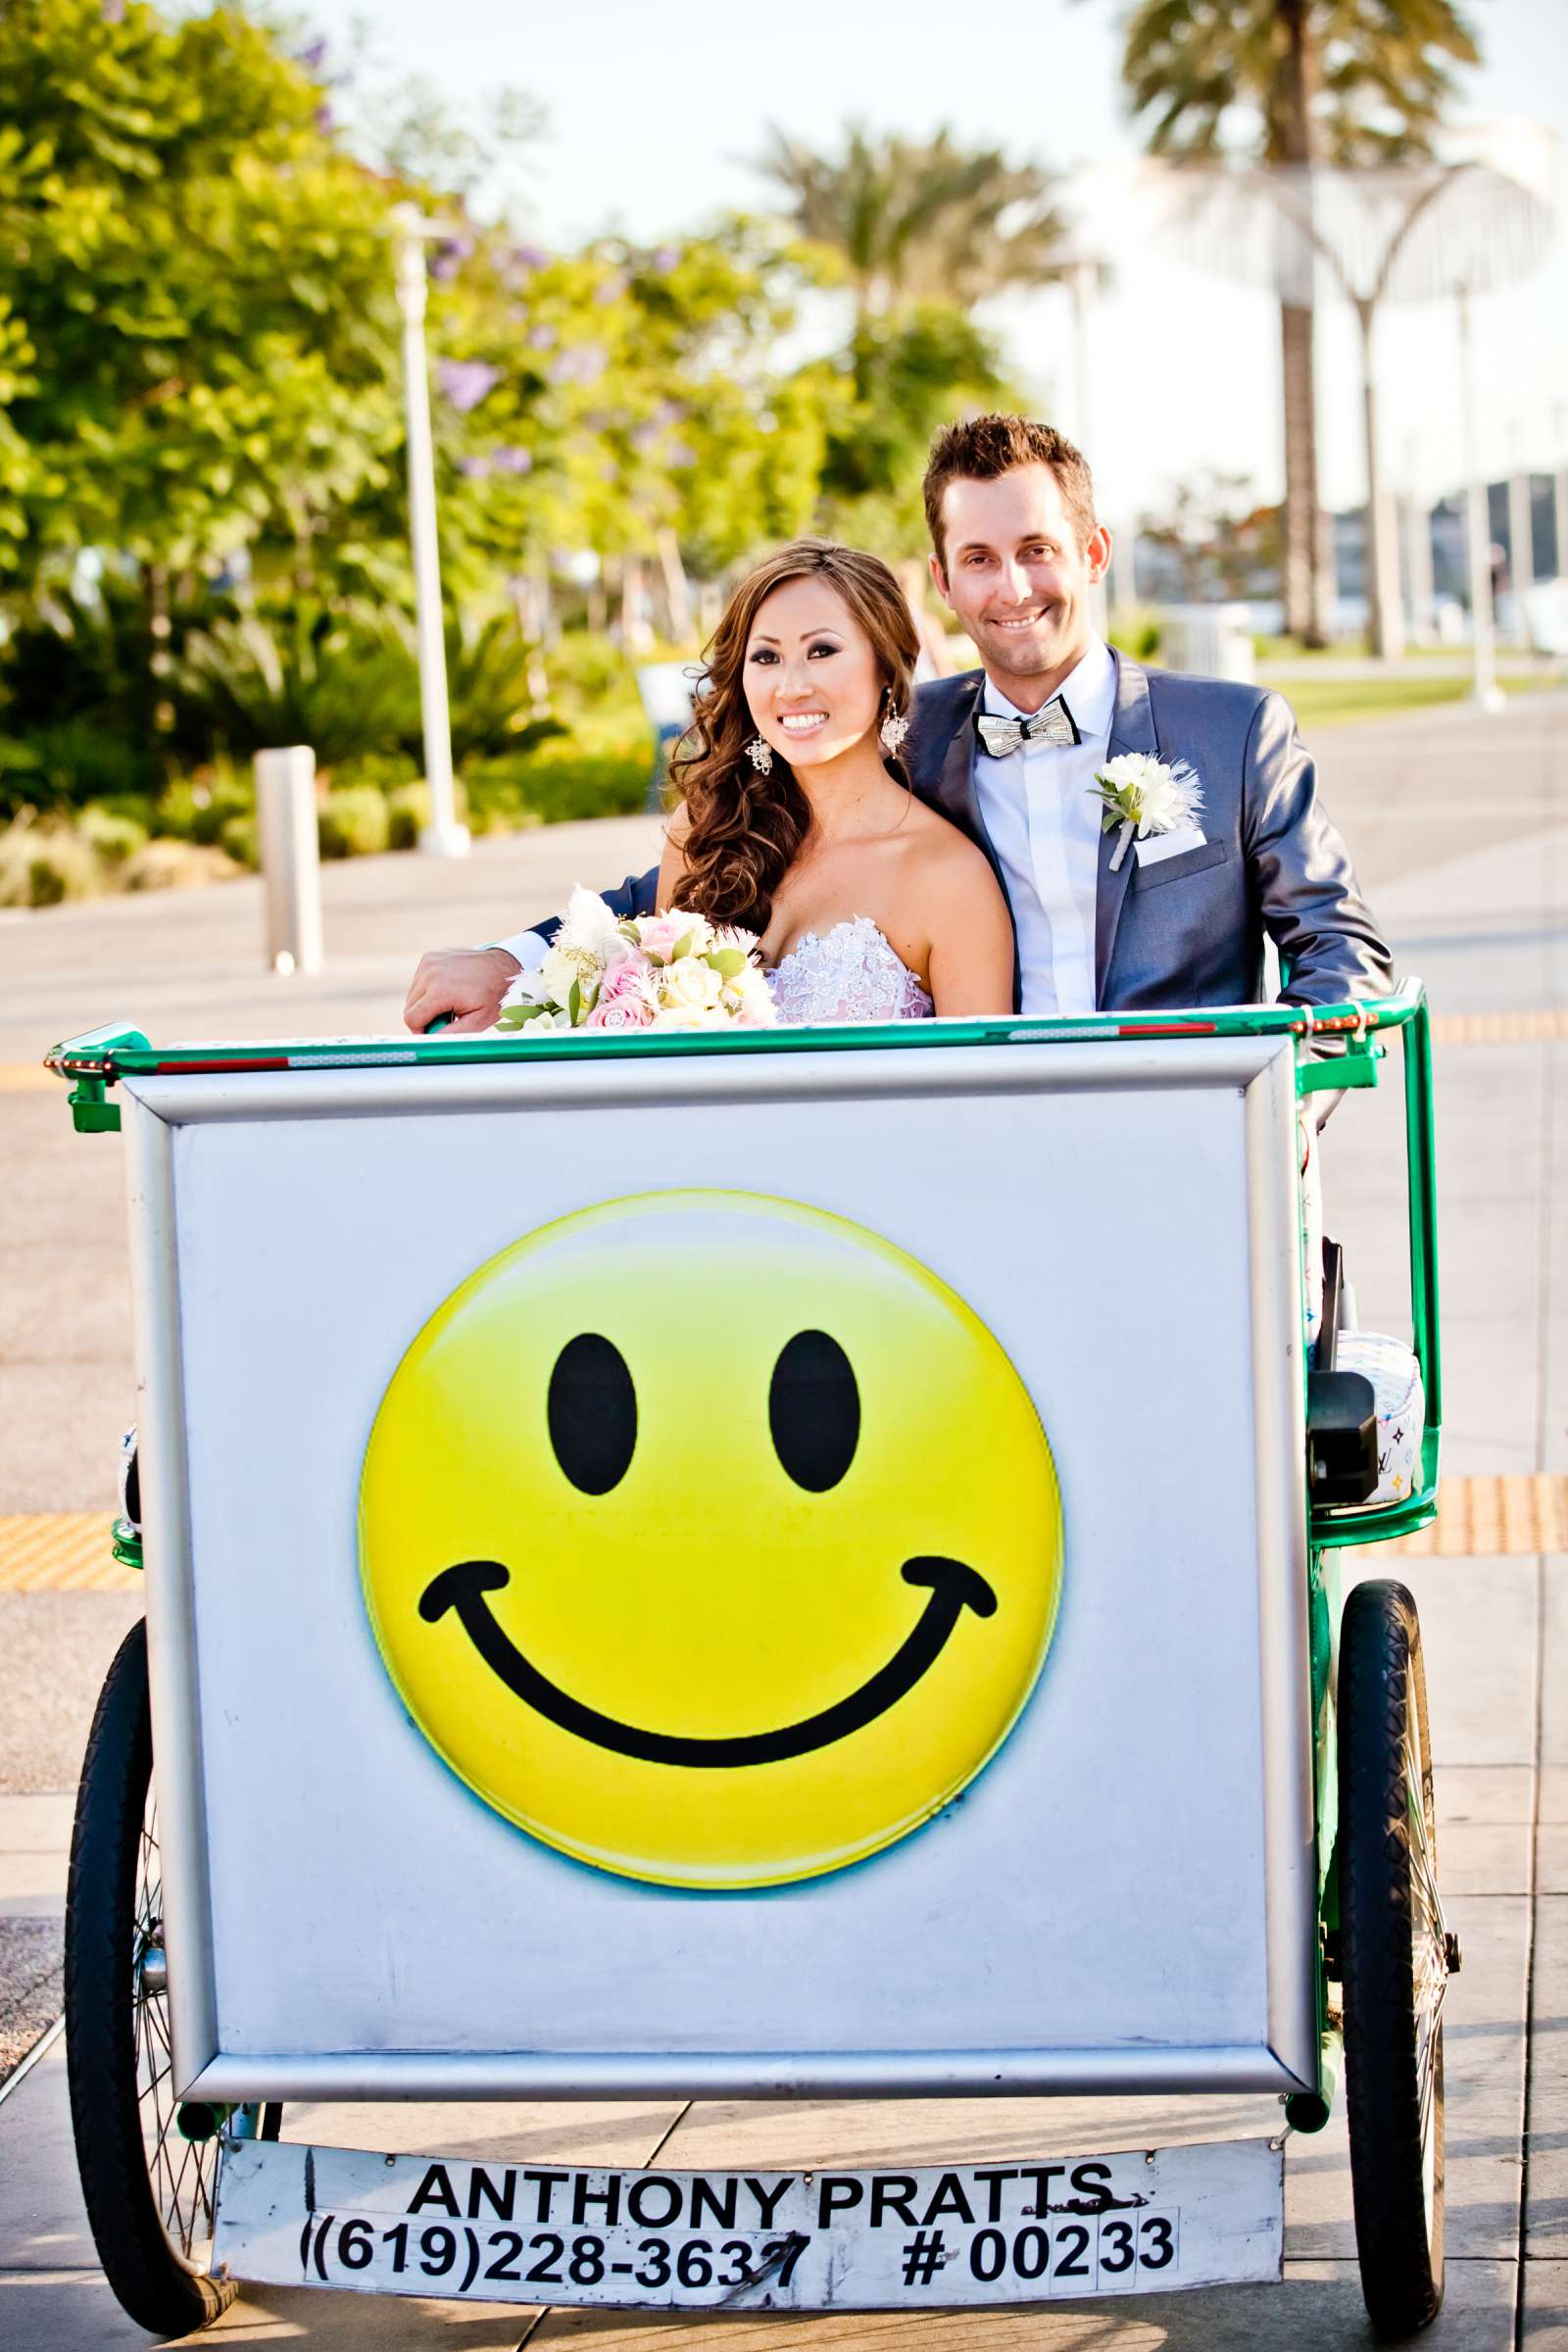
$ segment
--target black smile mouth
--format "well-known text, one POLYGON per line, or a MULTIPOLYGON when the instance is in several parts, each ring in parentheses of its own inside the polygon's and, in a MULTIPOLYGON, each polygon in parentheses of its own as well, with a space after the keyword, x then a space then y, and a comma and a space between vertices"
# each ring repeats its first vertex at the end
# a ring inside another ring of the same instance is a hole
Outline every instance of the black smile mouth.
POLYGON ((782 1728, 729 1738, 699 1738, 655 1732, 619 1722, 577 1700, 538 1670, 517 1648, 496 1621, 485 1595, 510 1584, 510 1570, 495 1561, 473 1560, 449 1566, 433 1578, 418 1602, 420 1616, 431 1625, 453 1609, 481 1658, 515 1695, 559 1728, 612 1751, 646 1762, 712 1768, 779 1762, 824 1747, 870 1724, 909 1691, 935 1662, 966 1606, 983 1619, 996 1613, 997 1597, 984 1577, 963 1563, 937 1555, 906 1560, 901 1572, 906 1584, 930 1587, 930 1596, 916 1624, 893 1657, 855 1691, 816 1714, 782 1728))

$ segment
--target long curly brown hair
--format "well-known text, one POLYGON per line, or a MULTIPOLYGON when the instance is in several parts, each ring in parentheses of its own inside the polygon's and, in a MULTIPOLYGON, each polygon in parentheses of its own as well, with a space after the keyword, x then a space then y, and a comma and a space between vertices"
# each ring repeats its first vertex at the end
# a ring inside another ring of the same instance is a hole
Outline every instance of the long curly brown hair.
MULTIPOLYGON (((770 773, 759 773, 745 748, 756 733, 742 683, 746 651, 759 609, 773 589, 801 577, 819 577, 834 589, 871 642, 884 682, 883 710, 907 711, 919 643, 907 606, 893 572, 878 557, 829 541, 807 537, 786 544, 753 569, 734 591, 705 655, 705 673, 695 699, 694 719, 671 759, 671 778, 685 806, 690 828, 680 850, 687 869, 680 904, 712 919, 765 933, 775 893, 810 830, 810 805, 789 762, 774 751, 770 773)), ((889 772, 907 788, 908 777, 899 757, 884 755, 889 772)))

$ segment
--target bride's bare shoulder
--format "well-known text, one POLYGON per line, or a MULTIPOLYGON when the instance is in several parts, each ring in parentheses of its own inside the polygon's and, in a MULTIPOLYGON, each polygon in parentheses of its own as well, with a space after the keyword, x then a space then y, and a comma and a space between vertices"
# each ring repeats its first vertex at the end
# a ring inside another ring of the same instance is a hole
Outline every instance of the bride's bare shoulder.
POLYGON ((922 802, 913 802, 914 825, 909 843, 923 875, 945 886, 978 888, 985 882, 998 889, 989 860, 976 843, 946 815, 922 802))

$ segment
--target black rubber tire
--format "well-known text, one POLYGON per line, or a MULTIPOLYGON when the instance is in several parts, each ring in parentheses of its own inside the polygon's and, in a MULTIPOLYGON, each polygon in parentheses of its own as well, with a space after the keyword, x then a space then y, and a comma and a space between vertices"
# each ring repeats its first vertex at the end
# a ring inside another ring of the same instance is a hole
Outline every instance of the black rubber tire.
POLYGON ((1440 1909, 1434 1926, 1437 1852, 1424 1669, 1416 1603, 1402 1585, 1377 1580, 1352 1589, 1342 1619, 1338 1689, 1340 1937, 1348 2129, 1357 2248, 1365 2303, 1378 2335, 1393 2342, 1414 2334, 1436 2318, 1444 2294, 1444 2106, 1441 1997, 1446 1970, 1440 1909), (1423 2140, 1416 1977, 1418 1958, 1430 1972, 1441 1965, 1431 2036, 1430 2140, 1423 2140))
POLYGON ((76 2156, 89 2226, 106 2279, 120 2304, 136 2323, 157 2335, 178 2337, 208 2325, 234 2299, 235 2282, 212 2278, 192 2266, 169 2231, 155 2192, 143 2131, 139 2074, 136 1966, 138 1867, 153 1765, 144 1622, 135 1624, 117 1652, 99 1697, 79 1782, 68 1884, 64 1985, 69 2091, 76 2156))

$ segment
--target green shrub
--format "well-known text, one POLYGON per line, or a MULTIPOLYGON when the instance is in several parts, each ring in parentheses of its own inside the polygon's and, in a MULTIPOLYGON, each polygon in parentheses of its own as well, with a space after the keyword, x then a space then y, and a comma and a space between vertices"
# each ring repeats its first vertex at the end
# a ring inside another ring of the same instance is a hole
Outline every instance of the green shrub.
POLYGON ((532 821, 550 822, 636 812, 644 808, 653 762, 651 752, 588 755, 569 740, 561 746, 552 744, 521 760, 487 763, 467 776, 468 799, 476 830, 488 830, 499 824, 532 821))
POLYGON ((396 852, 416 849, 419 834, 430 822, 431 806, 428 787, 421 779, 397 785, 386 797, 388 823, 388 847, 396 852))
POLYGON ((511 613, 496 616, 477 628, 449 624, 445 635, 453 761, 464 768, 475 760, 532 749, 534 745, 565 733, 559 718, 536 714, 533 708, 532 650, 524 642, 511 613))
POLYGON ((1160 615, 1153 609, 1140 606, 1125 606, 1116 608, 1107 633, 1110 644, 1139 662, 1152 661, 1158 653, 1162 636, 1160 615))
POLYGON ((623 650, 609 637, 582 630, 568 630, 547 652, 544 659, 554 698, 569 708, 579 704, 590 706, 613 696, 637 702, 634 665, 623 650))
POLYGON ((318 813, 318 837, 321 856, 329 859, 380 853, 389 847, 390 823, 387 797, 373 784, 337 788, 326 793, 318 813))
POLYGON ((25 815, 0 830, 0 906, 42 907, 94 895, 103 887, 103 870, 91 845, 66 823, 37 822, 25 815))
POLYGON ((218 744, 247 760, 260 749, 309 744, 322 767, 395 748, 419 731, 417 668, 410 643, 390 614, 339 612, 303 599, 268 622, 255 614, 191 636, 178 673, 184 705, 218 744))
POLYGON ((340 761, 327 774, 325 780, 329 787, 344 787, 363 784, 371 784, 388 793, 407 785, 419 782, 421 774, 420 762, 403 749, 366 752, 340 761))
POLYGON ((55 584, 35 592, 31 611, 24 611, 0 649, 0 690, 12 728, 19 736, 80 720, 116 749, 104 757, 132 761, 142 770, 134 789, 157 791, 167 751, 192 759, 201 755, 201 741, 192 739, 178 690, 177 662, 191 627, 232 611, 231 603, 207 580, 195 582, 188 596, 177 577, 170 583, 167 635, 155 639, 145 582, 118 571, 113 562, 92 590, 78 597, 55 584), (174 671, 155 667, 155 656, 172 656, 174 671), (172 729, 166 729, 172 705, 172 729))
POLYGON ((259 832, 257 817, 253 811, 235 812, 225 818, 220 832, 219 843, 223 852, 239 865, 249 870, 257 870, 260 864, 259 832))
POLYGON ((160 760, 147 744, 130 738, 124 731, 79 714, 52 723, 39 724, 0 740, 0 814, 15 814, 23 808, 74 808, 107 795, 137 795, 156 786, 161 777, 160 760))
POLYGON ((157 830, 157 796, 143 793, 109 794, 91 804, 92 808, 106 815, 127 820, 149 835, 157 830))
POLYGON ((218 843, 229 818, 254 811, 254 792, 250 781, 224 761, 170 783, 155 807, 152 829, 155 833, 208 846, 218 843))
POLYGON ((238 877, 244 869, 218 847, 173 838, 151 838, 122 868, 122 886, 128 893, 196 887, 238 877))
POLYGON ((110 871, 123 866, 148 840, 148 827, 128 816, 120 814, 104 804, 92 804, 82 810, 76 822, 76 832, 92 849, 110 871))

